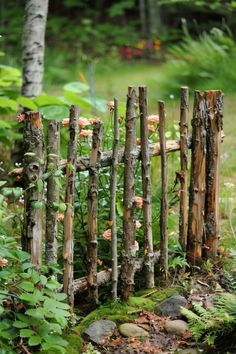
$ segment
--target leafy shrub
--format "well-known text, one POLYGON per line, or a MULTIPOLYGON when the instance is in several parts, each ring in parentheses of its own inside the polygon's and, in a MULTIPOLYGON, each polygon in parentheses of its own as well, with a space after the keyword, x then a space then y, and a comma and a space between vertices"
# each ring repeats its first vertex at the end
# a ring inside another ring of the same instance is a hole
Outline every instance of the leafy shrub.
POLYGON ((176 45, 171 48, 170 53, 171 58, 164 67, 163 86, 164 92, 169 95, 171 93, 177 93, 178 87, 185 85, 201 90, 208 89, 221 89, 225 92, 235 92, 236 74, 236 43, 230 35, 217 28, 213 28, 209 33, 204 33, 197 39, 192 38, 185 28, 185 36, 182 43, 176 45))

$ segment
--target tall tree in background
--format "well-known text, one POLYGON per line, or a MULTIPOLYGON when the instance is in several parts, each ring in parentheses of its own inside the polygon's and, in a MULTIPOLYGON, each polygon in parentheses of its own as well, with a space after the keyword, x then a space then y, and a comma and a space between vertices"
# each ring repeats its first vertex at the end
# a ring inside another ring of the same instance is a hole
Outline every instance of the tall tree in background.
POLYGON ((39 95, 42 90, 42 86, 44 70, 44 58, 45 36, 45 32, 48 9, 48 0, 26 0, 25 11, 25 15, 22 39, 22 60, 23 72, 22 95, 28 97, 35 97, 39 95))

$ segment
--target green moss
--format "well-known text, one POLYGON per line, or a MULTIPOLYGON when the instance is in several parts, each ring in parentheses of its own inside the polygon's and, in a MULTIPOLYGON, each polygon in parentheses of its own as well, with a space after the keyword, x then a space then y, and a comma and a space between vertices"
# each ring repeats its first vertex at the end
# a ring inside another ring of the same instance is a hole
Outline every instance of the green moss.
POLYGON ((152 299, 139 297, 135 296, 136 297, 130 297, 128 300, 128 304, 136 309, 139 308, 149 311, 153 311, 154 309, 155 303, 152 299))
POLYGON ((71 354, 75 354, 82 353, 83 345, 83 341, 80 335, 76 334, 72 333, 74 334, 68 334, 63 336, 63 337, 69 344, 67 348, 67 352, 71 354))
POLYGON ((147 289, 139 291, 136 295, 146 301, 149 300, 156 303, 160 302, 174 295, 179 293, 179 289, 176 287, 173 287, 169 288, 165 288, 147 289), (150 294, 149 295, 149 296, 146 295, 150 294), (143 297, 146 296, 148 297, 143 297))

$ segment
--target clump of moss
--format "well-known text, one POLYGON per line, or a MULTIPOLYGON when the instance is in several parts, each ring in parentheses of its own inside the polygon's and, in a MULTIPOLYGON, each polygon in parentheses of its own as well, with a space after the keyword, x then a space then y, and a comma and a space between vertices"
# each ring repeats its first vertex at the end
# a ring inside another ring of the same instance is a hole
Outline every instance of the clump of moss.
POLYGON ((155 302, 151 299, 147 298, 145 298, 134 296, 135 297, 130 297, 128 300, 128 304, 136 309, 138 308, 143 309, 149 311, 153 311, 155 306, 155 302))
POLYGON ((149 289, 141 290, 135 295, 138 297, 145 298, 145 301, 149 299, 154 302, 157 303, 162 301, 174 295, 179 293, 178 289, 177 287, 174 287, 170 288, 163 288, 149 289), (147 296, 148 295, 150 296, 147 296))

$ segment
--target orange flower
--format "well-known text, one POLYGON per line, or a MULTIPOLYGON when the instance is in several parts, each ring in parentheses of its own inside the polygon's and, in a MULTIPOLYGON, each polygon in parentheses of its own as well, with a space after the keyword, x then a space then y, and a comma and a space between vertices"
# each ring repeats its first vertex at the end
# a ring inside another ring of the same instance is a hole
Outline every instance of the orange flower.
POLYGON ((80 139, 81 138, 84 137, 88 137, 92 136, 93 133, 92 130, 86 130, 82 129, 79 134, 80 139))
POLYGON ((151 115, 147 117, 148 124, 149 123, 159 123, 159 116, 157 115, 151 115))
POLYGON ((69 118, 66 118, 62 120, 61 123, 64 127, 65 126, 69 125, 69 118))
POLYGON ((142 225, 137 219, 135 223, 136 229, 142 228, 141 227, 142 225))
POLYGON ((64 220, 64 213, 57 213, 57 221, 59 222, 64 220))
POLYGON ((7 265, 8 261, 7 259, 3 258, 1 258, 0 261, 0 266, 3 267, 7 265))
POLYGON ((135 242, 133 246, 132 244, 132 249, 134 252, 135 254, 139 249, 139 244, 135 239, 135 242))
POLYGON ((155 126, 150 124, 148 126, 148 131, 151 132, 155 132, 156 130, 155 126))
POLYGON ((137 196, 135 196, 135 206, 139 208, 141 208, 143 205, 143 199, 141 197, 137 196))
POLYGON ((88 125, 91 125, 92 124, 88 119, 83 117, 79 117, 79 125, 82 129, 83 128, 88 125))
POLYGON ((108 229, 104 231, 103 235, 103 239, 107 241, 110 241, 111 239, 111 229, 108 229))
POLYGON ((114 101, 109 101, 108 103, 107 101, 107 106, 110 111, 113 111, 114 109, 114 101))
POLYGON ((17 115, 16 118, 18 122, 20 122, 24 121, 25 118, 25 114, 21 113, 17 115))

